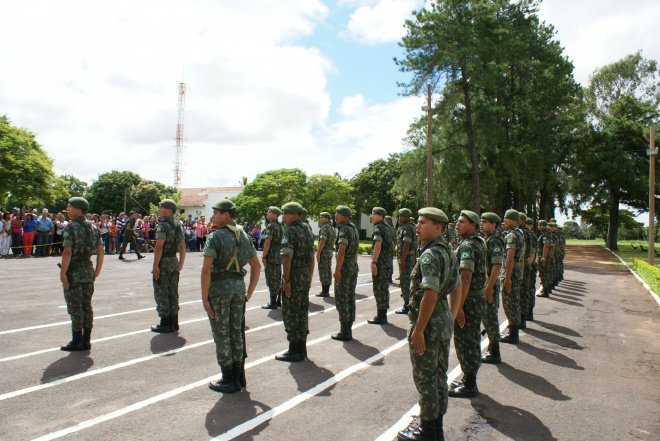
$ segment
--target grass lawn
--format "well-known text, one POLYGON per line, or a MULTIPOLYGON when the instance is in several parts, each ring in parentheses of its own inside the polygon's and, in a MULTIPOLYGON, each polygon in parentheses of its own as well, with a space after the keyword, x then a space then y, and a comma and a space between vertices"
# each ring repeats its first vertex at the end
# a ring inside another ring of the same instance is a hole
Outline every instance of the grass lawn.
MULTIPOLYGON (((628 265, 632 267, 632 259, 635 258, 640 260, 647 261, 648 257, 648 243, 644 241, 639 240, 627 241, 618 241, 618 248, 620 249, 614 252, 622 258, 628 265), (644 247, 644 251, 640 250, 640 245, 644 247), (635 249, 630 245, 633 245, 637 248, 635 249)), ((587 244, 603 246, 605 245, 604 240, 567 240, 567 244, 587 244)), ((654 263, 656 267, 660 268, 660 257, 655 256, 654 263)), ((656 251, 660 252, 660 244, 656 243, 655 248, 656 251)))

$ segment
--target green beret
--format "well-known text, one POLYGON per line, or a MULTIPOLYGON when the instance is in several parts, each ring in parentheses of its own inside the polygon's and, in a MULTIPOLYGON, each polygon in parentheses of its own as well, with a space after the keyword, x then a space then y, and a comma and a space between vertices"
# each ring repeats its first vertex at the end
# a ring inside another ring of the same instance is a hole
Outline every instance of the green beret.
POLYGON ((392 220, 392 216, 388 215, 386 215, 385 218, 386 219, 392 220))
POLYGON ((296 213, 300 214, 302 213, 304 209, 301 204, 300 204, 296 202, 291 202, 284 204, 282 207, 282 213, 286 214, 289 213, 296 213))
POLYGON ((551 218, 549 222, 552 223, 556 223, 556 219, 555 218, 551 218))
POLYGON ((270 206, 267 210, 279 216, 280 215, 282 215, 282 210, 278 207, 274 206, 270 206))
POLYGON ((308 213, 307 209, 303 208, 302 209, 301 214, 306 216, 308 213))
POLYGON ((164 199, 160 201, 159 206, 164 207, 162 208, 169 209, 174 211, 177 209, 177 205, 175 201, 171 199, 164 199))
POLYGON ((525 213, 523 212, 519 212, 519 220, 524 221, 526 221, 527 217, 525 213))
POLYGON ((352 211, 349 207, 342 205, 340 205, 335 208, 336 213, 337 213, 341 215, 350 217, 352 215, 352 211))
POLYGON ((463 210, 460 212, 460 216, 464 216, 468 218, 470 222, 474 223, 478 225, 480 224, 480 218, 475 212, 467 210, 463 210))
POLYGON ((543 220, 539 220, 538 223, 539 226, 546 226, 548 225, 547 221, 543 220))
POLYGON ((452 223, 448 223, 449 226, 454 227, 454 224, 452 223))
POLYGON ((380 207, 375 207, 372 209, 372 213, 375 213, 379 215, 386 216, 387 214, 386 210, 384 208, 380 207))
POLYGON ((331 218, 331 217, 330 213, 326 212, 321 212, 320 215, 321 217, 325 217, 329 219, 331 218))
POLYGON ((412 211, 407 208, 401 208, 398 212, 399 217, 400 216, 407 217, 412 217, 412 211))
POLYGON ((85 198, 79 197, 73 197, 69 199, 68 203, 73 207, 85 211, 87 210, 89 205, 87 200, 85 198))
POLYGON ((486 213, 482 213, 481 218, 491 222, 494 223, 498 224, 502 222, 501 218, 496 214, 492 212, 484 212, 486 213))
POLYGON ((221 211, 226 212, 228 211, 236 208, 236 206, 232 201, 228 199, 224 199, 224 200, 219 201, 212 205, 212 208, 221 211))
POLYGON ((424 216, 437 222, 441 222, 448 223, 449 219, 443 211, 437 208, 433 207, 425 207, 418 211, 419 216, 424 216))
POLYGON ((547 226, 552 227, 557 227, 557 224, 555 222, 551 222, 547 224, 549 225, 547 226))
POLYGON ((532 225, 534 224, 534 220, 530 217, 527 217, 526 222, 527 225, 532 225))
POLYGON ((507 210, 505 214, 505 219, 509 219, 511 220, 518 221, 520 217, 520 213, 518 211, 511 209, 509 210, 507 210))

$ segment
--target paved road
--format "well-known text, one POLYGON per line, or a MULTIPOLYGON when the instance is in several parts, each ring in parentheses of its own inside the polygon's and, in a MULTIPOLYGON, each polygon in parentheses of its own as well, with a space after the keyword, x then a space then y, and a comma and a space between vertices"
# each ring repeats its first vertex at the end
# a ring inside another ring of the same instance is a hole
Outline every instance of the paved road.
MULTIPOLYGON (((391 440, 401 419, 417 403, 405 339, 408 318, 391 313, 401 304, 399 287, 391 286, 390 324, 383 327, 364 323, 376 312, 369 274, 359 276, 357 316, 353 342, 338 342, 328 338, 339 326, 333 298, 310 297, 309 361, 291 364, 276 361, 272 356, 288 348, 279 311, 261 310, 268 297, 263 277, 248 307, 248 391, 225 396, 208 390, 208 380, 219 377, 209 325, 200 302, 199 278, 203 256, 189 253, 180 284, 181 306, 179 334, 155 335, 148 330, 156 321, 150 275, 152 255, 141 261, 120 262, 108 255, 94 295, 95 323, 92 352, 70 353, 59 352, 59 346, 70 339, 69 322, 59 284, 56 258, 0 260, 0 440, 62 439, 179 440, 240 439, 287 440, 391 440)), ((638 281, 605 251, 597 247, 569 246, 565 280, 550 299, 538 299, 534 322, 521 335, 521 345, 503 347, 503 365, 483 366, 479 374, 480 396, 471 400, 451 399, 445 425, 447 440, 660 440, 660 308, 638 281)), ((369 267, 369 257, 358 259, 364 274, 369 267)), ((310 295, 321 290, 316 276, 310 295)), ((452 352, 450 369, 459 364, 452 352)))

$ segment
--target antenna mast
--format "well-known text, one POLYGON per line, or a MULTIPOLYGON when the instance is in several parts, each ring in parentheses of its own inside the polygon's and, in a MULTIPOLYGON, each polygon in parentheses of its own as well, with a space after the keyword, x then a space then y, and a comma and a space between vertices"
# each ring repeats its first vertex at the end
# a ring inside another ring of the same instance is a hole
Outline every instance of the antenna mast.
POLYGON ((178 115, 176 132, 176 136, 174 182, 174 186, 179 192, 181 189, 182 154, 183 146, 184 118, 185 97, 186 89, 186 84, 182 82, 179 83, 178 104, 178 115))

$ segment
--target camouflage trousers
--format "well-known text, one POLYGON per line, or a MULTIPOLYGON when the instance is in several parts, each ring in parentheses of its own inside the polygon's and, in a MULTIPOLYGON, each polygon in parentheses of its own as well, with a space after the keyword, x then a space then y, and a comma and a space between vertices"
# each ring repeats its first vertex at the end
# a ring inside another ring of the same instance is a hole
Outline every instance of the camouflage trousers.
POLYGON ((351 257, 344 260, 341 270, 341 282, 338 284, 335 283, 335 300, 340 322, 354 322, 356 306, 355 301, 355 292, 357 283, 358 269, 357 263, 351 257))
POLYGON ((214 319, 209 318, 213 336, 216 347, 216 355, 218 363, 221 367, 226 367, 230 366, 234 363, 242 363, 244 356, 244 344, 242 332, 242 324, 244 312, 245 297, 245 293, 234 293, 230 294, 213 292, 213 287, 214 283, 211 283, 209 294, 209 301, 214 314, 214 319))
POLYGON ((519 326, 521 322, 520 295, 522 284, 522 279, 513 279, 511 292, 507 292, 506 288, 502 285, 502 300, 504 311, 510 325, 519 326))
POLYGON ((534 296, 533 291, 533 286, 535 286, 535 278, 533 278, 532 267, 528 262, 525 262, 525 267, 523 277, 522 285, 520 293, 520 308, 522 314, 526 314, 531 310, 532 306, 533 298, 530 297, 530 291, 532 291, 532 296, 534 296))
POLYGON ((152 277, 154 292, 154 296, 156 303, 156 307, 159 317, 169 317, 177 314, 179 309, 179 299, 178 290, 179 272, 177 271, 173 272, 160 270, 158 280, 152 277))
POLYGON ((481 364, 481 321, 486 309, 486 297, 481 296, 468 296, 465 301, 463 308, 465 316, 465 324, 462 329, 456 321, 454 324, 454 344, 461 369, 465 373, 476 374, 481 364))
POLYGON ((125 252, 128 244, 130 243, 131 247, 136 253, 140 253, 136 242, 135 235, 131 232, 126 232, 123 236, 122 247, 120 251, 120 254, 126 253, 125 252))
POLYGON ((404 301, 404 304, 407 305, 410 299, 410 292, 411 274, 416 262, 416 259, 406 259, 405 268, 401 271, 400 269, 400 280, 401 296, 404 301))
POLYGON ((500 302, 500 284, 499 281, 493 286, 493 300, 491 304, 486 301, 481 320, 483 324, 489 339, 489 342, 496 343, 500 341, 499 318, 498 313, 500 302))
POLYGON ((528 296, 527 311, 523 310, 522 312, 528 315, 532 313, 535 306, 536 292, 536 284, 538 273, 538 262, 534 261, 532 264, 530 274, 531 272, 531 281, 527 288, 528 290, 528 296))
POLYGON ((545 265, 542 265, 540 261, 538 262, 539 274, 541 281, 542 286, 547 289, 551 286, 551 279, 550 274, 549 263, 547 260, 545 265))
POLYGON ((318 266, 319 278, 322 286, 328 286, 332 285, 332 263, 333 253, 321 253, 319 262, 318 266))
POLYGON ((557 278, 559 279, 563 277, 564 271, 564 258, 563 256, 558 259, 558 273, 557 278))
POLYGON ((435 420, 438 416, 446 414, 448 402, 447 374, 453 323, 453 319, 449 310, 438 313, 434 313, 428 323, 424 333, 426 349, 423 355, 419 355, 410 343, 410 339, 416 323, 411 321, 408 331, 409 351, 412 367, 414 383, 419 394, 420 418, 424 420, 435 420))
POLYGON ((389 283, 391 272, 389 266, 382 265, 384 266, 377 266, 377 274, 375 277, 372 272, 373 292, 375 297, 378 310, 385 310, 389 309, 389 298, 390 300, 389 283))
POLYGON ((282 279, 282 265, 280 264, 267 262, 266 268, 265 269, 266 283, 270 292, 271 299, 275 298, 279 295, 281 291, 282 279))
POLYGON ((84 283, 69 283, 69 289, 64 289, 64 296, 67 306, 67 311, 71 317, 73 332, 79 332, 86 328, 93 328, 93 319, 92 298, 94 291, 94 282, 86 282, 84 283))
POLYGON ((292 291, 290 299, 283 295, 282 300, 282 313, 285 330, 287 334, 287 340, 290 342, 298 342, 306 339, 308 330, 309 290, 303 291, 292 291))

